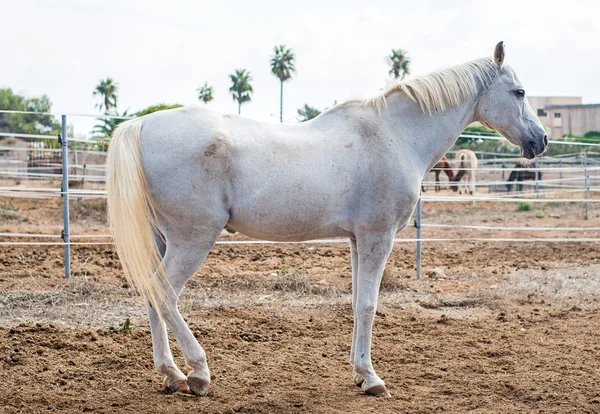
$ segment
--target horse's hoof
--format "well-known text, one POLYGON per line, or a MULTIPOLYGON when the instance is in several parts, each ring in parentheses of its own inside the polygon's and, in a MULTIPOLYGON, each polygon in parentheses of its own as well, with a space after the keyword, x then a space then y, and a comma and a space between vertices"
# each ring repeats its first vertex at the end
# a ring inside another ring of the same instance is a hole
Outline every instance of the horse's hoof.
POLYGON ((361 387, 364 382, 364 378, 359 374, 355 374, 353 379, 356 386, 361 387))
POLYGON ((203 396, 207 395, 210 383, 210 381, 206 379, 201 378, 188 376, 187 381, 187 385, 192 393, 198 396, 203 396))
POLYGON ((364 390, 365 394, 365 395, 377 397, 389 398, 392 396, 391 395, 384 384, 380 384, 382 385, 377 385, 364 390))
POLYGON ((177 392, 189 393, 191 392, 188 386, 185 378, 181 380, 170 381, 168 377, 165 377, 163 384, 164 389, 170 394, 177 392))

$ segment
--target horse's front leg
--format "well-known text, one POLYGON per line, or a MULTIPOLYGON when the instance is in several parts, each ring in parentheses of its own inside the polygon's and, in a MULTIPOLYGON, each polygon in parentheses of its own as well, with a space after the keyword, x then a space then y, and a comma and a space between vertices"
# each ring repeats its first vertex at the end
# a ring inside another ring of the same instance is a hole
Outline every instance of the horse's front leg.
POLYGON ((357 237, 358 257, 358 273, 356 290, 355 333, 356 337, 354 349, 354 364, 355 382, 361 386, 366 395, 390 397, 383 380, 377 376, 373 368, 371 358, 371 346, 372 328, 378 300, 379 287, 386 261, 392 249, 394 233, 390 231, 385 233, 367 233, 357 237))
MULTIPOLYGON (((355 239, 350 239, 351 266, 352 274, 352 307, 354 318, 354 324, 352 334, 352 342, 349 361, 353 366, 354 360, 356 341, 357 326, 356 307, 356 300, 358 285, 357 279, 358 277, 358 253, 356 241, 355 239)), ((356 384, 360 386, 359 382, 356 384)))

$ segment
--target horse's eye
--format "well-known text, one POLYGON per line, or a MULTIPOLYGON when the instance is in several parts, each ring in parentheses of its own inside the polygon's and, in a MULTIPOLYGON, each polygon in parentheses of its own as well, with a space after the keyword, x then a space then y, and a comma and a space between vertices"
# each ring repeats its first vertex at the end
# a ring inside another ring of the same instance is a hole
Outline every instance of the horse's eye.
POLYGON ((525 95, 525 91, 522 89, 517 89, 519 90, 515 90, 515 94, 519 97, 524 97, 525 95))

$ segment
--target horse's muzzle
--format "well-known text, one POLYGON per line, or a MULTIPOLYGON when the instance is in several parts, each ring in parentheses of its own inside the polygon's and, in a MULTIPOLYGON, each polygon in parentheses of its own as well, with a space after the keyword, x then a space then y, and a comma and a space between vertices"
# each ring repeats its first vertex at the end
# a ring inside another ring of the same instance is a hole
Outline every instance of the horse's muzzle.
POLYGON ((537 156, 542 154, 546 150, 548 143, 548 138, 545 133, 542 139, 531 139, 522 147, 521 151, 524 158, 529 159, 533 159, 537 156))

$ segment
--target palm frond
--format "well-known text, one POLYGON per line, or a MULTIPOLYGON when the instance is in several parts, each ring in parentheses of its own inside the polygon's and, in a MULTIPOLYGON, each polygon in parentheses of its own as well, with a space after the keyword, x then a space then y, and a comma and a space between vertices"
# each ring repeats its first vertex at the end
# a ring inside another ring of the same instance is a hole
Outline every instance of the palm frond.
POLYGON ((388 59, 391 65, 391 69, 387 72, 395 78, 404 77, 410 73, 410 60, 407 54, 407 52, 401 49, 393 49, 388 57, 388 59))

